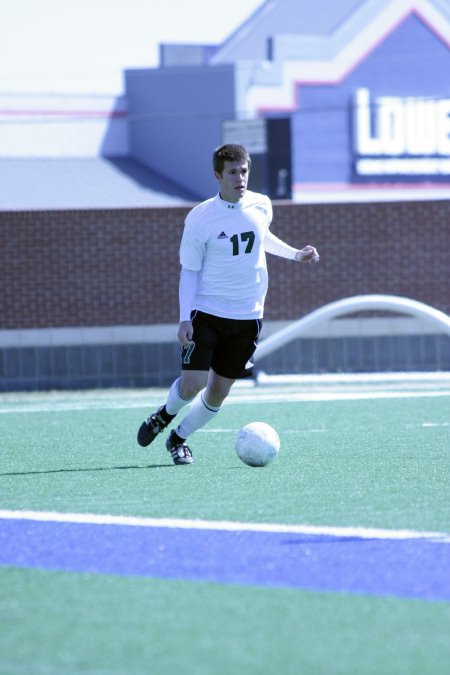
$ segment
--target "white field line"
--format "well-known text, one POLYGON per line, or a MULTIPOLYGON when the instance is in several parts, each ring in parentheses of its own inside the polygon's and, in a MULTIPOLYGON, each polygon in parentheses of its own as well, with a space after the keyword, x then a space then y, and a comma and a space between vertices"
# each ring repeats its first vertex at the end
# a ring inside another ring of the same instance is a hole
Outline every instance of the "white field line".
MULTIPOLYGON (((296 434, 294 435, 309 433, 327 433, 330 429, 322 428, 295 428, 291 429, 283 429, 282 433, 285 434, 296 434)), ((435 428, 448 427, 450 426, 450 422, 444 422, 434 423, 424 422, 422 423, 418 422, 415 424, 405 424, 404 427, 413 429, 417 427, 426 428, 435 428)), ((236 433, 236 428, 210 428, 197 429, 196 433, 236 433)), ((362 427, 355 427, 355 429, 359 429, 362 427)))
POLYGON ((417 382, 439 384, 450 384, 450 372, 442 371, 434 371, 422 372, 417 371, 413 372, 383 372, 361 373, 333 373, 309 374, 293 374, 271 375, 260 371, 257 375, 257 381, 259 385, 294 384, 299 384, 303 386, 306 384, 339 384, 347 383, 358 384, 391 383, 402 384, 406 382, 417 382))
MULTIPOLYGON (((227 405, 234 404, 256 405, 274 402, 282 403, 305 402, 369 400, 382 399, 422 398, 439 397, 450 397, 450 391, 395 391, 329 392, 306 393, 284 392, 278 393, 265 390, 263 394, 256 391, 249 394, 233 394, 227 400, 227 405)), ((157 401, 150 398, 138 401, 134 398, 127 400, 126 396, 113 400, 103 400, 102 398, 77 401, 64 401, 50 400, 46 402, 33 402, 22 404, 3 404, 0 408, 0 414, 43 412, 52 412, 123 409, 151 408, 161 404, 164 396, 157 401)))
POLYGON ((446 427, 450 426, 450 422, 436 423, 431 423, 425 422, 420 425, 423 427, 446 427))
POLYGON ((332 537, 389 540, 406 540, 411 539, 436 541, 450 543, 450 533, 407 530, 394 530, 373 528, 300 525, 269 523, 248 523, 228 521, 214 521, 183 519, 139 517, 95 514, 49 512, 41 511, 30 511, 0 510, 0 519, 7 520, 69 523, 97 525, 160 528, 201 530, 209 531, 250 532, 315 535, 323 535, 332 537))
MULTIPOLYGON (((298 428, 299 429, 284 429, 282 434, 289 434, 312 433, 324 433, 328 431, 328 429, 306 428, 302 429, 298 428)), ((203 428, 197 430, 196 433, 236 433, 238 429, 234 428, 203 428)), ((436 424, 431 425, 426 426, 439 426, 436 424)), ((447 426, 447 423, 444 423, 444 426, 447 426)))

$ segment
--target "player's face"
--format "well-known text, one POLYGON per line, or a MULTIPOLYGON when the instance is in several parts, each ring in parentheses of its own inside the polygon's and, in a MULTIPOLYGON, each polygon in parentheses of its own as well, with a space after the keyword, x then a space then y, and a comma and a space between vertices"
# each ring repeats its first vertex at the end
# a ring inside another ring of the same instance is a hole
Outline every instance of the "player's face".
POLYGON ((225 161, 222 175, 215 171, 215 175, 220 187, 220 194, 223 199, 230 202, 238 202, 244 195, 247 188, 249 173, 249 169, 248 162, 239 160, 240 161, 225 161))

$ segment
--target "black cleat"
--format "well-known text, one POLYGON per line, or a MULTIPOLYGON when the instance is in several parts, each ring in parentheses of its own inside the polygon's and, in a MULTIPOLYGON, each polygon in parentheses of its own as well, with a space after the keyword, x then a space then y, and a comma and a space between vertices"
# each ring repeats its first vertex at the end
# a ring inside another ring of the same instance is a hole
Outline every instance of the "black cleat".
POLYGON ((169 453, 171 454, 174 464, 179 465, 189 464, 193 463, 193 459, 192 454, 190 449, 184 442, 180 442, 179 437, 177 437, 175 431, 172 431, 169 436, 166 442, 166 447, 169 453))
POLYGON ((152 443, 152 442, 161 431, 166 428, 169 423, 169 421, 164 420, 160 413, 164 407, 163 405, 154 413, 148 417, 146 421, 144 421, 139 429, 137 436, 137 442, 143 447, 145 447, 152 443))

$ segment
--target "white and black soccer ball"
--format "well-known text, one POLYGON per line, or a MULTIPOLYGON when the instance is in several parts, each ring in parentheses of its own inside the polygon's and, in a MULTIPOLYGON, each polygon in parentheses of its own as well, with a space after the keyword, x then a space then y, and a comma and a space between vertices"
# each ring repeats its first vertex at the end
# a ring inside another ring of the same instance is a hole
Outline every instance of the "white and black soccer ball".
POLYGON ((237 454, 242 461, 248 465, 254 467, 261 467, 270 464, 277 456, 280 449, 280 440, 277 431, 271 426, 264 422, 253 422, 246 425, 239 430, 236 436, 235 443, 235 449, 237 454))

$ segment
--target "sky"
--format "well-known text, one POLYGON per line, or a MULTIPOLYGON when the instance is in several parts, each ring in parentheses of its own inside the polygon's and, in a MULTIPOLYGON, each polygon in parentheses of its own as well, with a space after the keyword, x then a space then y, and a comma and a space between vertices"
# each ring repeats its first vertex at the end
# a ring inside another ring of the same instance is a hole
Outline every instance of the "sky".
POLYGON ((263 0, 0 0, 0 94, 21 93, 81 93, 120 94, 123 90, 123 69, 138 67, 156 67, 159 61, 158 46, 161 42, 219 44, 259 7, 263 4, 263 0))

